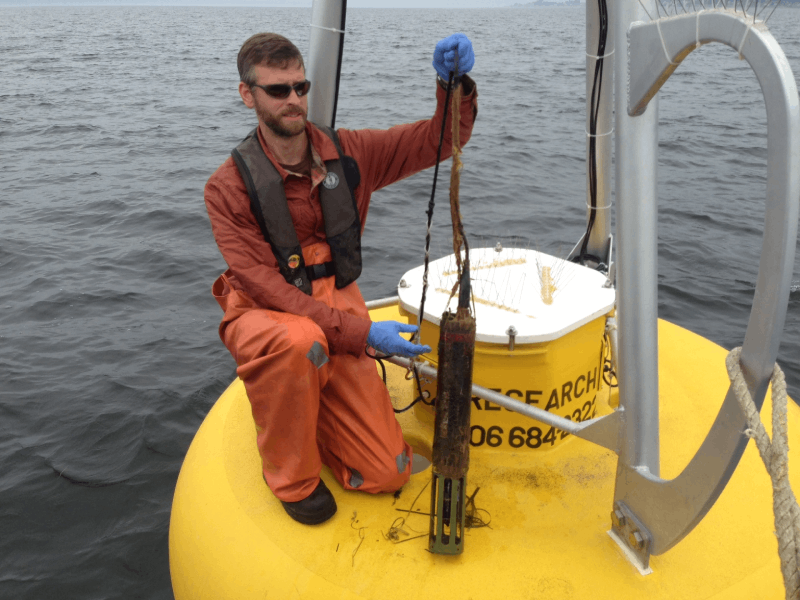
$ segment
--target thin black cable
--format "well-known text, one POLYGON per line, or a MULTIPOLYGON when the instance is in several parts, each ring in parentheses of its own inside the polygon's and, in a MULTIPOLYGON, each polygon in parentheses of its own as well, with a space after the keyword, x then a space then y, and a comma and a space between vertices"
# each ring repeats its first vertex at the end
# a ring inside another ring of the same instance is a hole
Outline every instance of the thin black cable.
MULTIPOLYGON (((427 227, 425 249, 423 280, 423 288, 418 316, 419 329, 411 341, 418 340, 421 335, 421 326, 423 319, 427 288, 428 286, 429 258, 431 238, 431 230, 432 220, 435 204, 435 194, 444 136, 446 130, 448 110, 453 84, 454 72, 449 73, 441 128, 431 194, 427 211, 427 227)), ((412 361, 411 369, 413 373, 417 387, 418 395, 408 406, 400 409, 394 409, 395 414, 407 411, 420 401, 429 405, 434 404, 425 400, 418 373, 412 361)))
MULTIPOLYGON (((421 335, 421 327, 424 317, 424 308, 428 283, 429 261, 431 238, 431 228, 435 202, 435 195, 440 161, 447 121, 448 110, 453 84, 453 78, 454 74, 451 70, 449 74, 446 93, 442 123, 432 186, 432 190, 427 211, 427 226, 424 261, 423 284, 420 307, 418 315, 418 324, 419 328, 416 334, 412 337, 412 341, 419 340, 421 335)), ((418 397, 412 404, 405 408, 395 412, 403 412, 423 397, 423 393, 420 381, 415 369, 411 366, 414 372, 417 385, 418 397)))
POLYGON ((618 387, 618 383, 613 383, 612 378, 618 382, 611 358, 611 344, 608 333, 604 333, 603 356, 602 355, 603 363, 603 369, 602 376, 603 380, 610 388, 614 388, 618 387))
POLYGON ((401 409, 394 409, 394 413, 399 414, 407 411, 417 404, 417 403, 421 401, 425 404, 431 405, 427 403, 422 396, 419 396, 413 400, 409 405, 401 409))
POLYGON ((427 288, 428 286, 429 257, 431 238, 431 230, 432 220, 435 203, 435 194, 442 149, 446 127, 448 109, 450 101, 453 79, 453 74, 452 70, 449 74, 441 129, 433 180, 431 196, 429 201, 427 213, 427 226, 425 248, 423 280, 423 287, 420 307, 418 315, 418 320, 420 328, 413 337, 416 341, 421 335, 421 324, 423 319, 427 288))
MULTIPOLYGON (((418 395, 410 404, 403 408, 399 409, 393 409, 395 413, 402 413, 410 409, 419 402, 431 406, 435 403, 432 401, 428 402, 425 398, 425 392, 422 390, 420 376, 412 359, 410 368, 414 376, 417 387, 418 395)), ((385 369, 384 372, 384 383, 386 383, 385 374, 385 369)), ((381 360, 376 357, 376 360, 381 360)))
POLYGON ((597 54, 590 104, 589 117, 589 177, 590 213, 586 230, 578 259, 579 264, 585 264, 587 258, 595 259, 600 262, 598 257, 591 256, 587 252, 590 235, 593 228, 596 216, 598 187, 596 145, 596 138, 601 99, 602 82, 608 27, 608 16, 606 0, 598 0, 598 9, 600 25, 597 54))
POLYGON ((380 357, 374 354, 369 354, 369 346, 365 350, 365 354, 370 358, 376 361, 380 366, 382 370, 382 377, 384 385, 388 384, 387 383, 386 367, 382 359, 384 358, 388 358, 393 355, 385 355, 380 357))
MULTIPOLYGON (((433 401, 429 402, 425 399, 424 394, 421 388, 421 382, 417 370, 412 363, 412 370, 416 381, 419 394, 409 405, 401 409, 393 409, 395 413, 401 413, 407 411, 417 403, 421 401, 422 403, 430 406, 433 405, 433 401)), ((387 386, 387 371, 383 359, 390 358, 395 355, 387 355, 379 356, 376 354, 370 354, 368 346, 365 350, 365 354, 370 358, 376 361, 380 365, 382 372, 382 379, 385 386, 387 386)))

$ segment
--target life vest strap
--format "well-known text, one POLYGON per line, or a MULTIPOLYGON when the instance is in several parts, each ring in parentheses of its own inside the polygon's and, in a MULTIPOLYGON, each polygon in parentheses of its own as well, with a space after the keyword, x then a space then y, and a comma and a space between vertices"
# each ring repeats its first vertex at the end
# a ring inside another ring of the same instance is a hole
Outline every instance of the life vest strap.
POLYGON ((333 261, 329 261, 325 263, 306 266, 305 268, 308 279, 311 281, 335 275, 335 270, 333 261))

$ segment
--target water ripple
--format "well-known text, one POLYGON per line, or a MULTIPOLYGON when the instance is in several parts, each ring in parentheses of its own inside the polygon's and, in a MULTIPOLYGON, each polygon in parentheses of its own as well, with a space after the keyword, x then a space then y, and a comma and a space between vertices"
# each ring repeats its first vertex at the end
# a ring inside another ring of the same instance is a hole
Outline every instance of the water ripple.
MULTIPOLYGON (((0 78, 11 83, 0 92, 0 134, 3 150, 0 238, 0 360, 4 381, 0 402, 0 596, 11 598, 171 598, 166 539, 172 495, 181 460, 206 412, 235 375, 235 364, 218 339, 219 307, 209 293, 212 280, 226 267, 213 241, 202 198, 204 182, 254 124, 237 93, 236 53, 245 36, 262 22, 307 49, 310 9, 206 7, 49 7, 3 8, 0 78)), ((474 73, 480 92, 480 111, 471 142, 464 148, 461 199, 465 225, 476 246, 512 245, 542 249, 564 256, 584 232, 586 211, 583 8, 538 9, 534 20, 513 9, 420 11, 400 9, 350 11, 337 125, 382 128, 430 116, 435 85, 429 57, 445 22, 472 35, 478 57, 474 73)), ((756 282, 763 223, 766 168, 766 116, 756 78, 730 51, 706 46, 682 65, 661 91, 659 171, 659 314, 729 347, 740 344, 756 282)), ((376 193, 363 239, 365 268, 359 284, 368 299, 394 294, 400 275, 421 262, 432 174, 429 170, 376 193)), ((781 360, 793 391, 800 381, 800 268, 795 270, 781 360)), ((800 11, 784 11, 769 22, 796 73, 800 73, 800 11)), ((445 186, 441 186, 433 230, 436 256, 449 252, 445 186)))

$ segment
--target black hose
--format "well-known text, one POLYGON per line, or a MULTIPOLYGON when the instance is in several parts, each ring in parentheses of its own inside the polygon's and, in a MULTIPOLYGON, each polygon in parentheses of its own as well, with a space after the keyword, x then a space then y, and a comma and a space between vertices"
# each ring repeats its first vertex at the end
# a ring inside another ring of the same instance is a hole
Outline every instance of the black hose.
POLYGON ((342 10, 340 26, 341 36, 339 45, 334 95, 334 103, 330 125, 331 129, 335 129, 335 121, 338 104, 339 89, 340 85, 342 61, 343 57, 344 35, 346 24, 346 20, 347 4, 346 0, 342 0, 342 10))
MULTIPOLYGON (((588 254, 588 243, 594 224, 596 215, 598 188, 596 145, 596 138, 601 96, 602 82, 608 27, 608 12, 606 0, 598 0, 600 28, 593 83, 590 102, 589 119, 589 179, 590 213, 586 230, 578 259, 579 264, 584 265, 587 258, 594 260, 596 257, 588 254)), ((600 262, 599 258, 596 262, 600 262)))

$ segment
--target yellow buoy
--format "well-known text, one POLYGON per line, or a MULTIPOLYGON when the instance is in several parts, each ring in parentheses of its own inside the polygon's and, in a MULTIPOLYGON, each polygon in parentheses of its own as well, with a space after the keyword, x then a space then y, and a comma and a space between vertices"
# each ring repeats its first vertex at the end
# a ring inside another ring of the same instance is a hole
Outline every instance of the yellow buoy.
MULTIPOLYGON (((523 443, 516 449, 506 442, 510 433, 502 423, 504 444, 472 446, 468 497, 474 494, 474 506, 487 526, 466 530, 467 552, 456 557, 428 553, 429 467, 415 474, 399 496, 345 492, 326 469, 321 475, 336 497, 339 509, 333 520, 316 527, 303 526, 291 520, 263 483, 249 404, 241 382, 236 379, 210 412, 189 450, 177 484, 170 528, 170 563, 176 600, 275 598, 354 599, 550 599, 778 599, 784 595, 773 528, 770 483, 754 445, 749 446, 723 494, 698 527, 668 553, 651 557, 652 574, 642 577, 608 535, 617 455, 580 439, 549 445, 546 452, 523 443)), ((728 388, 724 349, 675 325, 659 322, 662 475, 673 478, 684 468, 704 438, 728 388)), ((418 417, 422 410, 399 414, 404 433, 419 455, 430 458, 432 423, 418 417)), ((388 383, 396 406, 407 406, 416 394, 403 369, 390 366, 388 383)), ((609 388, 598 383, 596 406, 599 415, 609 411, 609 388)), ((374 311, 374 320, 401 318, 397 305, 374 311)), ((790 402, 789 431, 798 431, 800 410, 790 402)), ((796 461, 790 464, 792 480, 800 478, 796 461)), ((496 418, 506 417, 505 411, 489 411, 496 418)), ((769 394, 763 412, 770 414, 769 394)))

